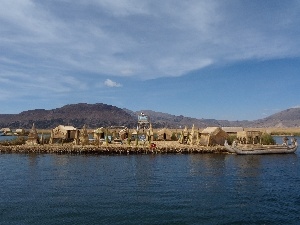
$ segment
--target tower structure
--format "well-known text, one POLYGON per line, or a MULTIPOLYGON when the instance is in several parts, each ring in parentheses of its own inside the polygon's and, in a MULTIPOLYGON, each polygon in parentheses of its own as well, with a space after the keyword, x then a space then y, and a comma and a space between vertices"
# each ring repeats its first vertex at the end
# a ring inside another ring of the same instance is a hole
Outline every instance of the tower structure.
POLYGON ((143 131, 150 128, 150 120, 149 116, 145 115, 143 112, 139 115, 138 116, 138 125, 137 129, 139 130, 143 130, 143 131))

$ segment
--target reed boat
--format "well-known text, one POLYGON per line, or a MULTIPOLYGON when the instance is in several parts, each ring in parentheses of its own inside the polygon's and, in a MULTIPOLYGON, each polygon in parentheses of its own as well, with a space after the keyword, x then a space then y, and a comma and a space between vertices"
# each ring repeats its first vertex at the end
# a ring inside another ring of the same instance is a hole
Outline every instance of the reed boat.
POLYGON ((283 154, 294 153, 297 149, 297 140, 293 141, 291 145, 258 145, 240 144, 236 144, 235 142, 231 145, 229 145, 226 141, 224 145, 224 146, 229 153, 234 153, 240 155, 246 155, 265 154, 283 154))

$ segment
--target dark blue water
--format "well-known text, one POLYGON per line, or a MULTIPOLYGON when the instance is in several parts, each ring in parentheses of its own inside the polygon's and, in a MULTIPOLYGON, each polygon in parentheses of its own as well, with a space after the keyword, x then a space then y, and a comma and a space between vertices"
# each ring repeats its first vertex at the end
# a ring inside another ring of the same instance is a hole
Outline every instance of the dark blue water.
POLYGON ((253 156, 243 156, 220 154, 177 155, 136 155, 124 156, 40 155, 0 154, 0 224, 299 224, 300 196, 300 163, 298 154, 253 156))
POLYGON ((295 154, 282 155, 242 156, 222 154, 160 155, 99 156, 40 154, 0 154, 0 224, 300 224, 300 151, 295 154))
POLYGON ((5 140, 9 141, 17 138, 17 136, 0 136, 0 141, 7 141, 5 140))

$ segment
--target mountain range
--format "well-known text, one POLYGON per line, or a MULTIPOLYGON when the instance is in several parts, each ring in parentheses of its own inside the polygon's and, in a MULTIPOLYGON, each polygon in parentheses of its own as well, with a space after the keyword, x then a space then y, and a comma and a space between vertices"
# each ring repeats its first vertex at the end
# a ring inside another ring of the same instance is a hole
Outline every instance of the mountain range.
POLYGON ((71 104, 58 108, 49 110, 43 109, 39 109, 24 111, 18 114, 0 114, 0 127, 8 127, 13 129, 22 128, 31 129, 33 122, 38 129, 51 129, 61 124, 64 125, 71 125, 80 128, 85 125, 89 128, 105 127, 112 126, 126 126, 130 128, 135 128, 137 125, 137 116, 142 112, 150 117, 153 128, 161 128, 165 127, 170 128, 177 128, 190 127, 194 124, 197 128, 204 128, 209 126, 234 127, 232 126, 251 127, 296 127, 300 126, 300 108, 293 108, 285 110, 262 119, 251 121, 234 121, 210 119, 201 119, 186 117, 182 115, 178 116, 166 113, 151 111, 153 110, 142 110, 134 112, 128 109, 122 109, 115 106, 99 103, 94 104, 80 103, 76 104, 71 104))

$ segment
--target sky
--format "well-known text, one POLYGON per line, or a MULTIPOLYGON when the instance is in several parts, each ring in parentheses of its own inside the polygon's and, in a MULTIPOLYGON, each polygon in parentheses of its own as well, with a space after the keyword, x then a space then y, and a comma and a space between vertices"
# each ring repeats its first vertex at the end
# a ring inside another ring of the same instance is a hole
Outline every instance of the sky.
POLYGON ((150 109, 154 111, 197 118, 231 120, 253 120, 263 118, 286 109, 300 106, 299 90, 300 76, 300 0, 278 0, 188 0, 184 1, 178 0, 58 0, 0 0, 0 114, 13 114, 34 109, 54 109, 68 104, 85 103, 103 103, 135 111, 150 109))

